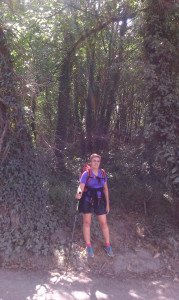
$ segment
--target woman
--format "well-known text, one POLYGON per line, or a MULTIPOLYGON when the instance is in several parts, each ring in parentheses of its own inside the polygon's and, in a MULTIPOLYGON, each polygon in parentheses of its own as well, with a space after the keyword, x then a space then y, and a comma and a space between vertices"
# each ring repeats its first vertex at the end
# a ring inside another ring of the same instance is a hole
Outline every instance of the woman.
POLYGON ((109 203, 109 195, 107 183, 107 178, 104 170, 99 169, 101 161, 101 156, 97 154, 92 154, 90 157, 91 168, 90 173, 91 174, 89 177, 89 171, 86 171, 82 174, 76 196, 77 199, 80 199, 79 204, 79 212, 83 212, 83 233, 86 244, 86 246, 88 257, 94 257, 94 255, 91 244, 90 237, 90 229, 92 214, 94 211, 96 214, 106 243, 105 248, 106 251, 109 256, 114 256, 110 243, 109 231, 106 214, 108 214, 110 210, 109 203))

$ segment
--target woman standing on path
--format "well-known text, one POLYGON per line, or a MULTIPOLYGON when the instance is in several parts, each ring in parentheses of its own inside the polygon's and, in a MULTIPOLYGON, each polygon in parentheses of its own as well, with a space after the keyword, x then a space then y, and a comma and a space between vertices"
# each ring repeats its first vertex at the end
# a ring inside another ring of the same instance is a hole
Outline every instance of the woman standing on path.
POLYGON ((86 244, 86 246, 88 257, 94 257, 94 255, 91 244, 90 237, 90 228, 92 215, 93 211, 96 214, 106 243, 105 248, 106 251, 109 256, 114 256, 110 243, 109 230, 107 222, 107 218, 106 215, 110 212, 109 201, 109 195, 107 183, 107 178, 104 170, 99 169, 101 161, 101 156, 97 154, 92 154, 90 157, 91 169, 83 173, 81 177, 79 186, 77 191, 76 198, 80 200, 79 203, 79 212, 83 212, 83 233, 86 244))

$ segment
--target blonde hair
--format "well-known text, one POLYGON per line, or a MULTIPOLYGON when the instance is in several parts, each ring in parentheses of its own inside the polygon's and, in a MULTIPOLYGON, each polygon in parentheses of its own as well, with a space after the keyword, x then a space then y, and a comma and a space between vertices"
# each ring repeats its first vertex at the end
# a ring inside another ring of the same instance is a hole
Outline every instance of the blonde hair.
POLYGON ((100 159, 101 162, 101 156, 95 153, 90 156, 90 160, 91 162, 93 158, 96 157, 100 159))

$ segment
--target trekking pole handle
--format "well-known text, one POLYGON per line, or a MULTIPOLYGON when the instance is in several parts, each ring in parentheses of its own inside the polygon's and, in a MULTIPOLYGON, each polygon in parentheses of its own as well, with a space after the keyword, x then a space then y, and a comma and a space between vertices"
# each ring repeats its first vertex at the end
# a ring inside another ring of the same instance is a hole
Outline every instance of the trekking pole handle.
MULTIPOLYGON (((80 187, 78 187, 77 193, 80 194, 82 194, 82 191, 80 187)), ((77 211, 78 211, 79 203, 79 199, 77 199, 76 210, 77 211)))
POLYGON ((79 201, 78 199, 76 206, 76 212, 78 212, 79 202, 79 201))
POLYGON ((79 194, 83 193, 82 192, 81 188, 80 187, 79 185, 77 192, 79 194))

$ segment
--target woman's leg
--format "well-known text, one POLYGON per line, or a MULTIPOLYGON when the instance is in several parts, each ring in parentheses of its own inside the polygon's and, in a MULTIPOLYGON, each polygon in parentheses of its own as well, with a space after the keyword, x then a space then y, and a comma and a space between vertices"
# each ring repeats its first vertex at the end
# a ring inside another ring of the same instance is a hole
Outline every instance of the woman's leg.
POLYGON ((86 244, 90 244, 90 230, 91 220, 92 214, 90 213, 85 213, 87 214, 83 214, 83 233, 86 244))
POLYGON ((109 231, 109 227, 108 227, 106 214, 102 215, 98 215, 97 217, 100 224, 101 229, 105 240, 106 244, 110 243, 109 231))

